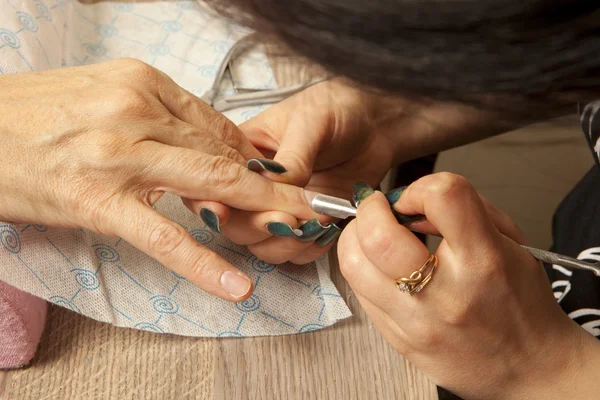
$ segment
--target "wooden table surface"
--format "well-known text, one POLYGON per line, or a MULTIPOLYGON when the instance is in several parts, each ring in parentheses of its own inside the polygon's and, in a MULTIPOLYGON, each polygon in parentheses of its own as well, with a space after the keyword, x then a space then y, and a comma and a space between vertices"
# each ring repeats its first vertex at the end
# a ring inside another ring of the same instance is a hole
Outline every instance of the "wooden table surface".
POLYGON ((362 310, 332 259, 332 277, 355 316, 327 329, 298 335, 239 339, 189 338, 125 329, 94 321, 59 307, 52 306, 47 327, 37 357, 29 368, 0 373, 0 393, 4 392, 4 399, 144 399, 232 399, 241 400, 284 399, 415 399, 430 400, 437 399, 435 388, 426 378, 392 349, 383 339, 362 310))

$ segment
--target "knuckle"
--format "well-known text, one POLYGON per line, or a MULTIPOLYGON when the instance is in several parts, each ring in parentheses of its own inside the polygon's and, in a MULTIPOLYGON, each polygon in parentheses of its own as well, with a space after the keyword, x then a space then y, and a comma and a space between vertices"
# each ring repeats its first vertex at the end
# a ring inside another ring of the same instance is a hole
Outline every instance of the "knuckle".
POLYGON ((495 282, 495 286, 500 286, 508 281, 508 275, 506 271, 496 259, 492 258, 489 258, 483 261, 482 261, 480 266, 478 266, 478 272, 476 277, 484 282, 495 282))
POLYGON ((239 163, 244 164, 245 160, 240 153, 236 149, 226 145, 225 144, 221 144, 219 151, 220 155, 224 157, 239 163))
POLYGON ((162 222, 151 229, 148 241, 148 248, 151 253, 160 256, 165 256, 174 251, 178 250, 184 242, 187 232, 180 226, 174 223, 168 222, 162 222))
POLYGON ((190 271, 190 276, 193 281, 210 280, 213 274, 217 272, 216 269, 211 267, 211 266, 215 264, 215 256, 213 252, 207 251, 203 251, 198 253, 191 264, 190 271))
POLYGON ((103 113, 119 118, 126 117, 134 117, 147 114, 151 108, 147 96, 140 91, 131 86, 122 86, 113 90, 111 99, 114 100, 103 103, 103 113))
POLYGON ((138 76, 147 77, 154 77, 156 73, 155 69, 146 63, 140 60, 132 58, 124 58, 119 60, 123 68, 128 72, 134 74, 138 76))
POLYGON ((441 197, 451 197, 460 196, 470 192, 474 192, 474 189, 468 180, 462 176, 446 172, 442 172, 434 176, 433 183, 429 187, 429 192, 434 195, 441 197))
POLYGON ((241 141, 241 133, 237 127, 230 120, 219 114, 214 117, 214 119, 211 124, 214 130, 217 134, 221 141, 227 145, 234 148, 240 145, 241 141))
POLYGON ((472 316, 473 308, 474 308, 472 303, 466 300, 460 300, 452 303, 452 307, 446 310, 444 314, 444 320, 445 324, 450 326, 457 327, 461 327, 466 325, 472 316))
POLYGON ((362 245, 367 253, 380 255, 385 258, 385 255, 389 254, 394 245, 394 240, 393 240, 391 232, 380 225, 372 227, 372 228, 362 239, 362 245))
POLYGON ((363 265, 363 259, 356 254, 347 254, 347 256, 340 260, 340 270, 345 279, 351 284, 360 278, 360 271, 364 270, 363 265))
POLYGON ((222 156, 216 156, 211 159, 208 166, 212 175, 213 184, 215 185, 215 190, 220 189, 227 189, 238 184, 242 179, 242 170, 240 165, 234 162, 229 158, 222 156))
POLYGON ((432 324, 421 320, 415 323, 414 332, 417 332, 413 337, 413 342, 411 347, 418 351, 425 350, 429 351, 433 348, 438 347, 441 343, 443 339, 443 335, 439 328, 437 328, 432 324))

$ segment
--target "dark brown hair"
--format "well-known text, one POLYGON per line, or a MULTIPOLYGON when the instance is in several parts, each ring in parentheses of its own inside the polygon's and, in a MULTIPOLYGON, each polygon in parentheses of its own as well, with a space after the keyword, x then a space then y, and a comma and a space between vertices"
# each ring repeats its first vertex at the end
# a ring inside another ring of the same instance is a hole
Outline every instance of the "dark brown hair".
POLYGON ((500 98, 518 98, 528 102, 560 98, 559 93, 600 94, 600 2, 575 0, 209 0, 219 11, 264 34, 279 40, 299 54, 322 65, 334 74, 345 76, 356 82, 391 93, 410 94, 434 99, 470 102, 496 96, 500 98))

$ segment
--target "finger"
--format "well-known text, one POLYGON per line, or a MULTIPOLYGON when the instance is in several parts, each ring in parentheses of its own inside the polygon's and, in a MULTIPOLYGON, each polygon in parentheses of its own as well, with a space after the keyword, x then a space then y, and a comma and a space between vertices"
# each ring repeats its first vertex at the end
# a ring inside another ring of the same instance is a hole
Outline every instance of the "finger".
POLYGON ((257 212, 249 212, 237 210, 233 210, 230 216, 227 226, 223 226, 223 233, 232 241, 237 244, 246 245, 254 244, 269 238, 273 235, 269 230, 268 224, 273 226, 274 233, 281 235, 286 235, 293 239, 295 234, 294 231, 298 226, 298 220, 289 214, 277 211, 257 212))
POLYGON ((207 133, 196 127, 187 123, 177 120, 171 123, 170 129, 166 129, 162 126, 154 130, 148 134, 149 138, 157 142, 172 146, 196 150, 208 154, 227 157, 245 166, 247 160, 239 151, 220 140, 214 137, 212 133, 207 133))
POLYGON ((312 246, 312 242, 301 242, 293 238, 284 238, 273 237, 248 246, 248 249, 259 258, 271 264, 281 264, 289 261, 312 246))
POLYGON ((204 247, 190 236, 188 232, 179 225, 161 215, 154 210, 140 203, 135 202, 126 209, 131 213, 127 216, 130 223, 124 224, 121 218, 113 222, 113 231, 121 237, 165 266, 208 293, 230 301, 242 301, 250 296, 252 292, 252 281, 244 274, 227 262, 214 252, 204 247))
POLYGON ((314 243, 309 247, 295 256, 290 258, 290 262, 297 265, 303 265, 308 264, 314 261, 327 253, 335 244, 335 239, 325 244, 314 243))
POLYGON ((428 220, 440 233, 445 239, 451 249, 456 252, 475 254, 488 249, 498 242, 500 236, 477 193, 470 183, 465 178, 449 173, 439 173, 421 178, 408 187, 397 202, 395 208, 398 212, 409 215, 424 214, 428 220))
POLYGON ((220 203, 208 201, 202 201, 187 199, 182 199, 182 201, 189 210, 196 215, 200 216, 204 223, 214 232, 221 233, 222 227, 228 223, 231 211, 230 208, 220 203))
POLYGON ((526 245, 527 243, 527 239, 516 223, 503 211, 481 195, 480 198, 484 205, 494 224, 499 231, 501 233, 519 244, 526 245))
POLYGON ((169 77, 156 69, 157 75, 157 83, 156 88, 159 98, 172 115, 188 123, 198 129, 200 133, 213 135, 227 145, 237 150, 241 155, 247 159, 263 156, 250 143, 237 126, 223 115, 215 110, 203 101, 178 85, 169 77))
POLYGON ((360 247, 370 262, 390 278, 396 279, 400 276, 408 276, 414 271, 419 269, 428 258, 429 252, 425 245, 411 232, 406 228, 398 223, 390 209, 388 201, 381 192, 376 192, 359 203, 361 204, 357 212, 357 234, 360 247))
POLYGON ((388 314, 393 315, 391 314, 396 308, 404 309, 411 306, 408 301, 409 297, 397 290, 394 280, 386 275, 371 263, 361 249, 358 237, 357 229, 357 221, 353 219, 344 230, 340 238, 338 246, 338 254, 340 270, 347 281, 354 291, 368 299, 369 301, 388 314))
POLYGON ((303 189, 295 186, 274 182, 225 157, 213 156, 187 149, 175 148, 169 148, 161 144, 149 141, 146 146, 152 157, 146 157, 147 163, 145 173, 150 185, 159 191, 169 192, 186 198, 219 202, 238 209, 249 211, 268 211, 277 210, 291 214, 299 219, 309 220, 313 218, 325 221, 327 217, 314 213, 310 207, 303 189))
POLYGON ((373 304, 366 298, 357 292, 356 292, 355 295, 362 307, 385 340, 389 343, 400 353, 406 357, 409 353, 410 346, 406 344, 409 343, 409 339, 400 326, 387 314, 373 304))
POLYGON ((270 137, 270 141, 258 140, 262 144, 274 147, 273 138, 279 138, 279 144, 276 148, 275 161, 283 165, 287 171, 283 174, 277 174, 267 173, 270 179, 280 182, 289 183, 303 187, 307 185, 310 179, 315 161, 320 150, 330 138, 328 131, 333 131, 333 124, 319 124, 326 130, 315 129, 314 120, 320 117, 309 118, 292 112, 285 116, 289 119, 284 123, 275 123, 267 119, 272 117, 267 112, 261 114, 240 126, 246 135, 257 138, 270 137), (277 128, 282 129, 278 132, 272 132, 277 128))
MULTIPOLYGON (((504 212, 498 208, 483 196, 479 195, 480 198, 483 203, 486 210, 493 223, 499 232, 520 244, 527 244, 527 240, 523 233, 514 221, 504 212)), ((406 224, 404 225, 409 229, 414 231, 431 235, 440 236, 440 232, 427 219, 406 224)))

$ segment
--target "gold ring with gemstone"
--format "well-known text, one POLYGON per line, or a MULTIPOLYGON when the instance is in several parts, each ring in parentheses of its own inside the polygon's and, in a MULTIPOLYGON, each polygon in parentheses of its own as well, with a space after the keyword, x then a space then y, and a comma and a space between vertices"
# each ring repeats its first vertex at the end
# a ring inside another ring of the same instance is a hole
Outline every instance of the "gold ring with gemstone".
POLYGON ((401 277, 396 280, 396 286, 400 291, 408 293, 412 296, 422 290, 431 280, 434 271, 437 267, 438 263, 438 259, 435 254, 431 254, 419 270, 412 272, 409 278, 401 277))

